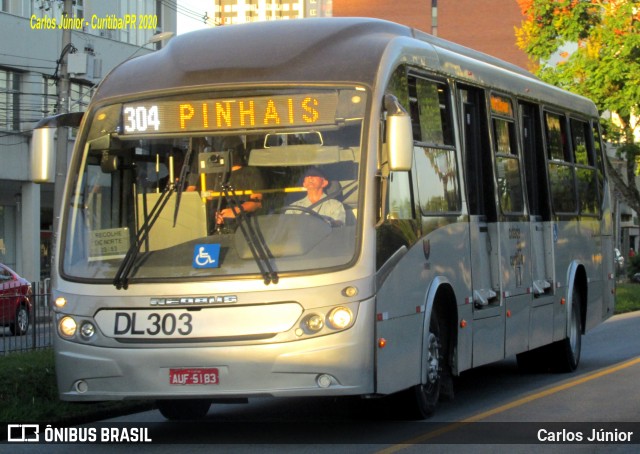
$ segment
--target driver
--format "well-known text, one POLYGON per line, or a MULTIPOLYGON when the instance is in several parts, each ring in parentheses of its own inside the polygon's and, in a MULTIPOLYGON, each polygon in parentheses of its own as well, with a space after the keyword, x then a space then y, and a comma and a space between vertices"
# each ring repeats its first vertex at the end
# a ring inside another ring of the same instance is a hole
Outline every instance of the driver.
MULTIPOLYGON (((306 197, 291 204, 291 206, 296 206, 311 209, 320 215, 330 220, 333 226, 337 226, 344 225, 346 216, 344 207, 342 203, 332 198, 328 198, 324 192, 324 188, 329 184, 329 182, 323 172, 318 167, 310 167, 305 171, 303 185, 307 191, 306 197)), ((305 211, 293 210, 286 210, 285 214, 303 214, 305 211)))

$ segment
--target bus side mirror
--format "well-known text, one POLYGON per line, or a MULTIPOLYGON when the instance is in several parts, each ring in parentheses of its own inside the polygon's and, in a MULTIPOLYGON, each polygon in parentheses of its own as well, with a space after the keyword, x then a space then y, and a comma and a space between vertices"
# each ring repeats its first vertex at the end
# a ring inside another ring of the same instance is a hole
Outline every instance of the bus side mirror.
POLYGON ((407 171, 411 169, 413 158, 413 135, 411 119, 410 115, 401 105, 395 96, 388 94, 384 97, 385 108, 387 112, 386 125, 386 140, 388 151, 389 170, 394 171, 407 171))
POLYGON ((36 183, 53 183, 55 178, 55 142, 54 138, 56 131, 56 127, 43 127, 34 129, 31 144, 32 149, 31 154, 31 180, 36 183))
POLYGON ((36 183, 51 183, 55 181, 56 154, 56 149, 55 134, 59 126, 74 127, 78 127, 83 117, 83 112, 74 112, 45 118, 38 122, 33 131, 31 146, 31 180, 36 183))

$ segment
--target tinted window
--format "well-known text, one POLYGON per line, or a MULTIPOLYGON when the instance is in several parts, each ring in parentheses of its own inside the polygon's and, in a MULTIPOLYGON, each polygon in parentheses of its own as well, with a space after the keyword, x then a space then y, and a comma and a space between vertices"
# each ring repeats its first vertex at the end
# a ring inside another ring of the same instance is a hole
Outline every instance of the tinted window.
POLYGON ((445 84, 415 76, 409 76, 409 92, 415 144, 414 154, 416 165, 416 180, 420 209, 423 215, 438 213, 456 212, 460 210, 460 197, 458 173, 458 168, 454 143, 449 91, 445 84))

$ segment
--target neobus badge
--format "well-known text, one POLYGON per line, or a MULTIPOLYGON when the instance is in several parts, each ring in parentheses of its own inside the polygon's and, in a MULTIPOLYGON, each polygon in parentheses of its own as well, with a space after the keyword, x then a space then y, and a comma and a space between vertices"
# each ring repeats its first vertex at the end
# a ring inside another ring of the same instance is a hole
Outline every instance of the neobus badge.
POLYGON ((165 306, 186 305, 209 304, 224 304, 237 303, 238 299, 236 295, 226 295, 222 296, 191 297, 156 298, 150 298, 150 306, 165 306))

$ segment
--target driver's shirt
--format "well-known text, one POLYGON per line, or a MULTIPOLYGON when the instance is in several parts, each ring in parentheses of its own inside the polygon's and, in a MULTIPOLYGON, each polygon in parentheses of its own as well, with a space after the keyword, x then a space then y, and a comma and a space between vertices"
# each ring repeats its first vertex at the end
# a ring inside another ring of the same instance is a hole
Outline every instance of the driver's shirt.
MULTIPOLYGON (((311 208, 315 212, 322 216, 327 217, 335 221, 338 221, 343 224, 345 223, 346 216, 344 207, 342 203, 334 199, 326 197, 326 194, 323 194, 321 201, 311 208)), ((291 203, 291 206, 298 206, 307 208, 312 205, 307 196, 295 202, 291 203)), ((304 214, 302 211, 292 210, 287 210, 286 214, 304 214)))

